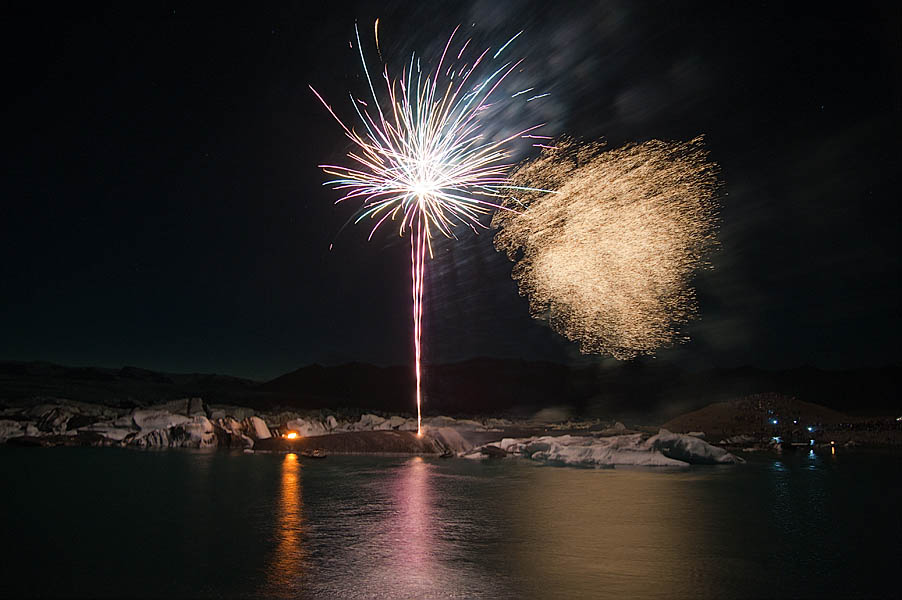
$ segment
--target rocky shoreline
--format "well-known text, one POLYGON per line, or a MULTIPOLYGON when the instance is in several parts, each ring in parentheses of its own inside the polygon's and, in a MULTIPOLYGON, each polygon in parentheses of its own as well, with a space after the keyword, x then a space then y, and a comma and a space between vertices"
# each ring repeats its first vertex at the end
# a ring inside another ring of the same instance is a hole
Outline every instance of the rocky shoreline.
POLYGON ((629 428, 618 422, 538 418, 514 421, 502 418, 458 419, 442 416, 423 419, 424 436, 416 435, 417 421, 411 416, 329 411, 290 411, 258 412, 242 406, 207 404, 200 398, 187 398, 140 408, 121 408, 47 397, 0 409, 0 444, 20 446, 91 446, 149 448, 221 448, 257 452, 316 452, 324 454, 415 454, 489 458, 517 456, 548 463, 588 466, 718 464, 743 462, 734 452, 791 451, 797 446, 815 449, 827 446, 902 446, 902 424, 889 419, 852 421, 842 413, 779 396, 760 395, 728 403, 714 404, 657 427, 629 428))
POLYGON ((148 407, 125 409, 60 399, 41 399, 27 405, 0 409, 0 443, 48 446, 67 445, 115 446, 149 448, 177 447, 200 448, 271 449, 289 431, 296 432, 299 441, 314 436, 369 431, 416 432, 416 419, 398 416, 387 418, 372 414, 364 414, 355 419, 340 419, 333 415, 315 411, 304 413, 286 411, 271 413, 258 413, 245 407, 222 405, 208 405, 199 398, 186 398, 148 407))
POLYGON ((417 435, 415 418, 367 413, 354 417, 314 411, 303 413, 288 411, 258 414, 239 406, 208 405, 199 398, 190 398, 132 410, 54 399, 43 399, 25 406, 0 409, 0 443, 19 446, 94 446, 152 448, 216 448, 239 449, 249 452, 302 452, 327 454, 416 454, 488 458, 518 456, 542 462, 590 466, 640 465, 651 466, 678 466, 696 463, 736 463, 742 460, 693 436, 661 432, 629 430, 621 424, 598 421, 521 422, 492 418, 478 420, 434 417, 423 419, 424 435, 417 435))

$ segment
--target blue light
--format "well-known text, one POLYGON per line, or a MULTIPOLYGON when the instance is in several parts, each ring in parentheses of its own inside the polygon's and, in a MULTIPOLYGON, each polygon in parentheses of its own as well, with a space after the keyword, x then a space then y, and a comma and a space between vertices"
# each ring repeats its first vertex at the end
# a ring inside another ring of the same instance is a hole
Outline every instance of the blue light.
POLYGON ((815 440, 811 439, 810 441, 810 445, 813 446, 815 444, 815 440))
POLYGON ((814 431, 814 427, 810 426, 808 426, 807 429, 809 432, 813 432, 814 431))
POLYGON ((771 421, 773 425, 777 425, 778 424, 778 420, 776 419, 772 419, 772 421, 771 421))

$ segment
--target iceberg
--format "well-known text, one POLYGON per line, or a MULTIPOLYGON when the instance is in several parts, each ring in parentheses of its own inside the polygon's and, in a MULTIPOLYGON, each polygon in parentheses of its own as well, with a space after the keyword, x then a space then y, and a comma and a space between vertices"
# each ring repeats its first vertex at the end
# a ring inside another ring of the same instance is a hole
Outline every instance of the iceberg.
POLYGON ((213 425, 205 416, 194 416, 191 421, 182 424, 169 429, 170 445, 180 447, 203 448, 215 447, 217 443, 213 425))
POLYGON ((648 447, 661 451, 666 456, 692 464, 732 464, 744 462, 742 459, 721 448, 709 444, 702 439, 691 435, 676 434, 662 428, 658 434, 648 439, 645 443, 648 447))
MULTIPOLYGON (((507 453, 550 464, 595 467, 638 466, 661 467, 683 467, 693 464, 727 464, 744 462, 741 459, 696 437, 672 433, 662 429, 658 434, 644 441, 641 433, 603 437, 566 435, 558 436, 544 436, 518 439, 505 437, 496 446, 507 453)), ((483 454, 478 447, 472 454, 476 455, 483 454)))
POLYGON ((437 442, 442 449, 453 452, 457 454, 462 454, 472 449, 475 445, 460 434, 460 430, 450 427, 443 427, 439 428, 431 428, 426 431, 426 435, 437 442))
POLYGON ((132 418, 136 426, 143 431, 165 429, 191 421, 189 417, 182 415, 174 414, 167 410, 155 408, 156 409, 137 410, 132 414, 132 418))
POLYGON ((384 418, 374 414, 367 413, 362 415, 357 423, 353 425, 353 430, 360 431, 374 430, 386 420, 384 418))
POLYGON ((252 448, 254 445, 254 440, 246 435, 242 423, 230 417, 225 417, 220 419, 216 419, 213 424, 218 446, 229 447, 252 448))
POLYGON ((635 466, 649 466, 684 467, 687 463, 670 458, 659 452, 644 446, 641 439, 641 434, 600 438, 568 435, 558 436, 545 436, 522 439, 505 438, 497 445, 504 451, 534 460, 552 464, 594 467, 635 466))
POLYGON ((251 416, 245 420, 247 430, 254 439, 261 440, 272 438, 272 435, 269 429, 261 417, 251 416))
POLYGON ((171 427, 152 430, 144 429, 128 442, 131 445, 150 448, 165 447, 206 448, 218 446, 213 424, 204 416, 196 416, 171 427))
POLYGON ((307 420, 300 418, 296 418, 286 422, 285 426, 290 430, 295 431, 302 437, 309 437, 325 435, 328 432, 327 427, 320 422, 315 420, 307 420))

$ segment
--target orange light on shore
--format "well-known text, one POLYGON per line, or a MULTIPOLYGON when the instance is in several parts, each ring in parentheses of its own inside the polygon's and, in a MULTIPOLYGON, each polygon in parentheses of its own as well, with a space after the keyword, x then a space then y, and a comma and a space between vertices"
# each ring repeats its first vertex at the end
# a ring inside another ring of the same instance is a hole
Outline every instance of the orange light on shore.
POLYGON ((299 435, 298 433, 294 431, 290 431, 284 435, 285 438, 291 440, 296 439, 300 436, 299 435))

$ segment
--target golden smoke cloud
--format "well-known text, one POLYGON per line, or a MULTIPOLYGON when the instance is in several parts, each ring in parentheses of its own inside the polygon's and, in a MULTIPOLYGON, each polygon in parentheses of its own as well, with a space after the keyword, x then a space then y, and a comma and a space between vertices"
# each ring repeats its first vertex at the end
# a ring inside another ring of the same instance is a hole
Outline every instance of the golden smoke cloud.
POLYGON ((507 209, 496 212, 491 225, 499 230, 493 243, 515 263, 512 276, 518 283, 521 295, 528 297, 533 317, 548 320, 554 330, 579 344, 582 353, 605 353, 624 360, 688 339, 679 328, 697 314, 697 299, 690 282, 696 270, 709 266, 705 256, 716 245, 717 191, 716 165, 709 161, 700 137, 684 143, 652 141, 607 151, 598 143, 581 144, 565 141, 517 169, 511 183, 522 188, 536 188, 555 192, 522 191, 506 203, 507 209))

